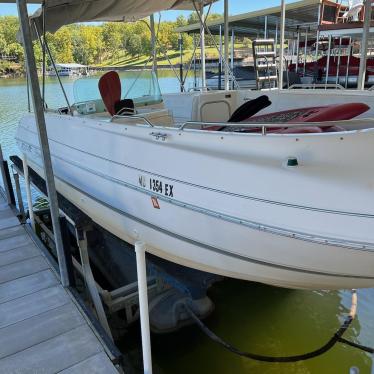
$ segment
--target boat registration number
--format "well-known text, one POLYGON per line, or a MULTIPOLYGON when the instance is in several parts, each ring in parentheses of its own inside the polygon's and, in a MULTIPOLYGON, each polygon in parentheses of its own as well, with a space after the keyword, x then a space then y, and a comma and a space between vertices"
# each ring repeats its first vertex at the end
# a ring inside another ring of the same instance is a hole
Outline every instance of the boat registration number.
POLYGON ((151 178, 147 178, 143 176, 139 176, 139 185, 144 188, 147 188, 152 191, 157 193, 162 194, 168 197, 173 197, 173 192, 174 186, 159 179, 151 178))

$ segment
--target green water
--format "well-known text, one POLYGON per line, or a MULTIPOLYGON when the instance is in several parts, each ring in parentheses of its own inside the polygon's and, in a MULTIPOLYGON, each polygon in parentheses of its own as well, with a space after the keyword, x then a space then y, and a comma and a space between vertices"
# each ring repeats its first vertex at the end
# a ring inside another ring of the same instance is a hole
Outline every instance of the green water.
MULTIPOLYGON (((206 320, 206 324, 216 333, 242 350, 268 355, 293 355, 316 349, 328 340, 340 325, 350 306, 350 291, 326 291, 312 292, 288 290, 235 280, 226 280, 215 285, 210 289, 209 294, 216 307, 214 313, 206 320)), ((152 335, 153 364, 155 373, 176 374, 192 373, 196 374, 225 373, 281 373, 325 373, 348 374, 351 367, 357 367, 360 373, 372 374, 372 357, 368 354, 340 344, 323 356, 307 361, 294 364, 275 364, 261 363, 236 356, 207 339, 196 326, 187 327, 176 333, 165 335, 152 335)), ((26 86, 24 79, 0 80, 0 140, 6 156, 18 153, 14 140, 14 135, 18 120, 27 110, 26 86)), ((374 346, 374 289, 358 291, 358 315, 345 337, 362 344, 374 346)), ((124 352, 128 352, 134 364, 138 364, 141 357, 138 325, 134 325, 119 343, 124 352)), ((46 93, 47 102, 50 107, 65 105, 56 80, 52 78, 47 80, 46 93)), ((160 85, 163 92, 177 92, 179 88, 177 81, 170 72, 163 72, 160 76, 160 85)), ((63 79, 69 98, 73 95, 73 80, 63 79)))

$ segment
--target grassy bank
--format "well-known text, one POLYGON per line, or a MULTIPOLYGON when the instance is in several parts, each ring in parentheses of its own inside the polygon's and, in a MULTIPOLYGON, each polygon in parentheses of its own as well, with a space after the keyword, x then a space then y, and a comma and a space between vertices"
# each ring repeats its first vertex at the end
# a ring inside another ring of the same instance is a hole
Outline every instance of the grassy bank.
MULTIPOLYGON (((150 57, 149 55, 131 56, 123 52, 122 52, 115 58, 109 59, 104 61, 94 66, 99 67, 105 67, 112 66, 110 67, 137 66, 141 66, 145 64, 150 57)), ((171 50, 166 52, 166 56, 160 53, 157 57, 157 62, 159 66, 165 66, 169 65, 169 59, 172 65, 180 63, 180 52, 175 50, 171 50)), ((207 47, 206 52, 207 56, 211 58, 218 58, 218 51, 212 47, 207 47)), ((183 60, 185 64, 190 60, 192 56, 193 50, 186 50, 183 54, 183 60)), ((151 64, 151 61, 148 63, 151 64)))

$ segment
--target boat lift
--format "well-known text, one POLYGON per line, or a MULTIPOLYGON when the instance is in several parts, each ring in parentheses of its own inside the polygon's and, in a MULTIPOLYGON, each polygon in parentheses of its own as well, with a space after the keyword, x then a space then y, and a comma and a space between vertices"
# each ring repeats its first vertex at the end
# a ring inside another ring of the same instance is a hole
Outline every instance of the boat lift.
MULTIPOLYGON (((268 39, 274 38, 276 46, 279 46, 277 56, 278 78, 278 87, 307 88, 311 86, 322 88, 347 88, 354 84, 356 88, 360 89, 371 84, 365 77, 372 67, 366 68, 369 35, 369 31, 373 32, 373 24, 370 29, 371 7, 369 2, 365 1, 359 22, 351 22, 349 18, 344 15, 349 11, 349 6, 327 0, 304 0, 296 2, 262 10, 231 16, 226 20, 222 18, 206 22, 206 27, 212 35, 221 35, 220 28, 227 22, 227 31, 238 37, 249 37, 253 42, 266 35, 268 39), (346 51, 348 57, 352 55, 353 47, 360 38, 362 33, 361 47, 359 52, 362 57, 357 68, 357 78, 353 84, 352 79, 348 80, 349 68, 353 60, 348 61, 347 69, 343 78, 340 65, 337 75, 334 69, 333 75, 328 71, 335 68, 333 54, 339 53, 338 60, 343 60, 344 47, 337 45, 336 40, 350 38, 350 51, 346 51), (316 81, 312 70, 321 54, 328 56, 328 60, 323 67, 326 72, 322 80, 316 81), (290 73, 288 67, 293 64, 296 76, 290 73), (287 77, 287 82, 282 83, 287 77)), ((200 24, 198 23, 177 28, 175 32, 195 34, 200 30, 200 24)), ((231 67, 234 59, 233 46, 231 44, 231 57, 228 52, 225 58, 230 58, 231 67)), ((228 51, 230 43, 224 43, 228 51)), ((228 36, 223 39, 228 40, 228 36)))

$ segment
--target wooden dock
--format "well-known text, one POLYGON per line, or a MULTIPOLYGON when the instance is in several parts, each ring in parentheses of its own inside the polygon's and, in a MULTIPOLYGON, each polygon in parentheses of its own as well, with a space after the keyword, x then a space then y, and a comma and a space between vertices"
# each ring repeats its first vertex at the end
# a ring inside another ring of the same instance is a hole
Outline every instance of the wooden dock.
POLYGON ((107 355, 103 342, 69 290, 63 288, 53 267, 47 258, 15 216, 0 194, 0 373, 84 373, 119 373, 107 355))

